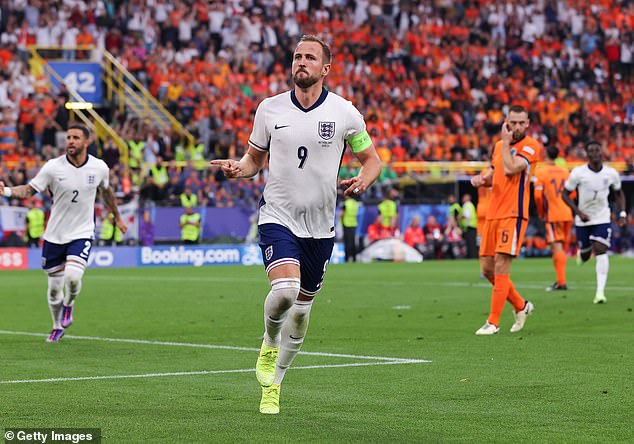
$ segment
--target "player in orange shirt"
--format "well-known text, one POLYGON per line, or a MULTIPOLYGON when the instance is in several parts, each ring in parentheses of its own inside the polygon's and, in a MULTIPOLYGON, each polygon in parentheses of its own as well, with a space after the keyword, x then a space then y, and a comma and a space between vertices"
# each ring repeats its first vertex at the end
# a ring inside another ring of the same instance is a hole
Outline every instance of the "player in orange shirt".
POLYGON ((518 254, 521 247, 528 222, 530 180, 541 151, 539 143, 534 139, 526 135, 529 124, 528 113, 524 107, 516 105, 510 108, 508 115, 502 126, 501 140, 496 143, 492 156, 492 173, 474 176, 471 181, 474 187, 489 186, 493 187, 486 223, 482 233, 480 249, 481 263, 484 274, 493 286, 490 314, 484 325, 476 331, 476 335, 491 335, 499 332, 499 321, 506 299, 514 306, 516 320, 509 331, 517 332, 523 329, 527 317, 534 309, 533 303, 523 299, 515 289, 509 275, 512 259, 518 254))
POLYGON ((563 201, 562 196, 564 185, 570 174, 567 168, 555 165, 555 159, 560 155, 557 147, 552 146, 547 149, 547 157, 543 165, 535 171, 534 192, 535 201, 539 215, 546 222, 547 241, 551 246, 552 258, 557 280, 554 284, 546 288, 547 291, 562 290, 567 290, 566 275, 566 256, 565 251, 571 230, 573 217, 570 207, 563 201))
MULTIPOLYGON (((486 221, 486 217, 488 210, 491 198, 492 188, 488 186, 482 186, 477 188, 478 194, 478 200, 476 208, 477 220, 477 229, 478 237, 480 237, 482 233, 482 230, 486 221)), ((493 172, 490 170, 486 170, 481 174, 484 176, 493 172)))

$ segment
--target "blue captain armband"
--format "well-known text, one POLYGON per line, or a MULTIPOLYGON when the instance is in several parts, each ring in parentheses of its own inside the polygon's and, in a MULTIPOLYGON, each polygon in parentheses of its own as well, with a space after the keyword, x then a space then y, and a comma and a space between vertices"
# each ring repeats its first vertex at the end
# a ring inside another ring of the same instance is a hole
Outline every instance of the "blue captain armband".
POLYGON ((370 137, 366 130, 364 131, 355 136, 354 136, 347 140, 347 141, 351 148, 354 153, 357 153, 363 151, 371 146, 372 142, 370 137))

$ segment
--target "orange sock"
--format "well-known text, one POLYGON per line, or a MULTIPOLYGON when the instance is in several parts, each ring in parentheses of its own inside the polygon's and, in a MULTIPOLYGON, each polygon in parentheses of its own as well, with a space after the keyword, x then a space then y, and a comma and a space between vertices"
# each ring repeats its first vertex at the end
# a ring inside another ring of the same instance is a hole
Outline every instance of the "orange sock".
POLYGON ((557 278, 557 284, 562 285, 566 285, 566 254, 562 251, 554 253, 552 257, 557 278))
POLYGON ((494 280, 494 287, 492 292, 491 307, 488 322, 497 326, 499 325, 499 319, 500 317, 509 292, 511 282, 508 274, 496 274, 494 280))
POLYGON ((516 313, 521 310, 525 307, 525 301, 517 291, 514 286, 513 282, 509 278, 509 284, 510 286, 507 298, 514 308, 516 313))

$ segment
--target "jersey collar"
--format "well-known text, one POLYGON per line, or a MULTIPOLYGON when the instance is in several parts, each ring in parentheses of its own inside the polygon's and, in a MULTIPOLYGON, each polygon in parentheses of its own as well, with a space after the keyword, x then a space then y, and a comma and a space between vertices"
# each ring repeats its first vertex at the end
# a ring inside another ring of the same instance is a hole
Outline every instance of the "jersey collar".
POLYGON ((72 162, 70 160, 67 154, 66 153, 65 157, 68 163, 72 166, 76 168, 80 168, 87 164, 87 163, 89 159, 89 155, 87 153, 85 161, 81 164, 82 165, 77 166, 72 162))
POLYGON ((298 108, 302 111, 306 113, 311 111, 321 105, 325 100, 328 94, 328 90, 322 86, 322 91, 320 96, 316 102, 312 106, 308 108, 304 108, 300 103, 296 97, 294 89, 290 93, 292 103, 298 108))
POLYGON ((589 163, 588 162, 587 167, 591 172, 595 173, 599 173, 603 168, 603 164, 601 164, 599 169, 597 170, 592 169, 589 163))

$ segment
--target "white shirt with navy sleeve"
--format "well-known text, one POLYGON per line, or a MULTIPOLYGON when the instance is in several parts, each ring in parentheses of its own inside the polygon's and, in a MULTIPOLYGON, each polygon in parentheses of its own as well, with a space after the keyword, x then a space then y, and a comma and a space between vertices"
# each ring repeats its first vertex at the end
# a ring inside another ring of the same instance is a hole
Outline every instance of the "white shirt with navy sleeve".
POLYGON ((575 224, 579 226, 585 226, 609 223, 611 222, 609 203, 608 198, 610 187, 616 191, 621 190, 621 182, 618 172, 613 168, 603 164, 601 171, 596 172, 590 169, 587 164, 573 168, 569 177, 564 186, 570 193, 576 189, 578 193, 578 208, 590 217, 589 222, 584 222, 577 216, 575 216, 575 224))
POLYGON ((254 149, 269 152, 269 175, 264 191, 259 214, 259 224, 274 223, 286 226, 295 236, 303 238, 334 238, 335 213, 339 170, 347 140, 365 131, 366 125, 360 112, 347 100, 323 88, 321 96, 311 108, 305 110, 296 98, 293 90, 263 100, 256 110, 253 128, 248 144, 254 149))
POLYGON ((43 193, 47 188, 52 194, 53 202, 49 219, 43 237, 46 241, 57 244, 65 244, 78 239, 93 239, 95 226, 94 221, 94 209, 97 189, 109 187, 109 170, 105 162, 88 154, 85 164, 78 167, 74 165, 64 155, 47 161, 35 177, 28 184, 38 192, 43 193))

